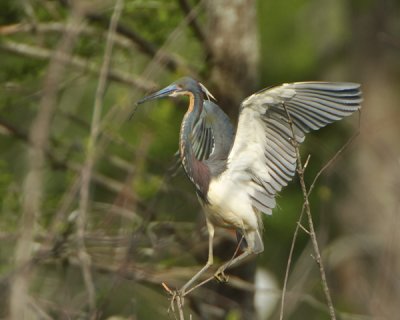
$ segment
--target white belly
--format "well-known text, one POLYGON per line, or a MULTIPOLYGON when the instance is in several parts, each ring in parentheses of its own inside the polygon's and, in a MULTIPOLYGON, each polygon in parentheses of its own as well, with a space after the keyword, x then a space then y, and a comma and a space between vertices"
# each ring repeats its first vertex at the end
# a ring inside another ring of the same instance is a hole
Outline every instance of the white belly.
POLYGON ((245 230, 257 230, 259 227, 257 214, 251 204, 251 200, 246 189, 243 185, 239 185, 223 175, 218 178, 210 182, 209 188, 207 196, 210 204, 206 206, 206 215, 212 223, 218 226, 229 228, 239 228, 245 230))

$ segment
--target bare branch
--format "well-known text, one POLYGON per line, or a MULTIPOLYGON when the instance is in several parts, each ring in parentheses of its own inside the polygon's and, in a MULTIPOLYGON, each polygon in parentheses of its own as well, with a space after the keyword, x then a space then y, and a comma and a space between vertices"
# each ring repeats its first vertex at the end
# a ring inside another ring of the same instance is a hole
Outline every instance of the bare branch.
POLYGON ((355 139, 360 133, 359 129, 358 131, 353 134, 347 141, 333 156, 318 172, 314 178, 312 183, 311 184, 308 192, 308 196, 310 196, 314 188, 317 181, 323 172, 331 166, 339 157, 343 152, 345 150, 353 143, 355 139))
MULTIPOLYGON (((13 53, 42 60, 47 60, 52 57, 53 51, 40 47, 28 45, 12 41, 0 41, 0 49, 13 53)), ((123 84, 136 87, 144 91, 149 91, 155 87, 156 85, 150 81, 139 78, 133 78, 129 73, 112 69, 107 72, 107 77, 111 80, 119 82, 123 84)), ((68 56, 64 53, 60 53, 57 57, 62 63, 67 63, 72 67, 84 72, 88 72, 97 75, 100 73, 97 65, 89 60, 84 59, 76 56, 68 56)))
MULTIPOLYGON (((23 208, 20 237, 17 243, 15 258, 17 268, 25 266, 27 262, 31 260, 33 253, 34 236, 41 209, 41 200, 43 193, 43 178, 45 166, 45 151, 48 145, 50 128, 55 108, 58 90, 58 85, 64 72, 78 32, 72 29, 72 26, 79 25, 82 17, 79 11, 73 10, 71 15, 68 21, 66 30, 55 52, 52 56, 46 77, 45 77, 43 94, 39 106, 37 115, 33 121, 30 129, 29 136, 32 146, 29 150, 27 159, 28 165, 28 171, 24 182, 23 193, 23 208), (62 55, 66 59, 59 59, 62 55)), ((10 319, 23 319, 27 317, 29 313, 29 296, 28 292, 29 288, 30 272, 19 273, 15 278, 11 286, 10 303, 10 319)))
MULTIPOLYGON (((171 55, 164 50, 159 48, 144 38, 138 33, 131 28, 120 22, 117 24, 116 31, 120 34, 131 40, 142 52, 152 58, 158 58, 154 61, 158 61, 160 65, 165 65, 167 69, 173 72, 177 71, 179 69, 184 71, 184 73, 193 74, 197 73, 190 67, 185 64, 180 60, 171 55)), ((90 20, 104 26, 108 24, 108 18, 102 15, 98 14, 90 14, 86 17, 90 20)))
MULTIPOLYGON (((61 34, 65 31, 66 26, 65 23, 57 22, 41 23, 37 23, 33 24, 25 22, 7 25, 0 26, 0 35, 4 36, 8 36, 21 33, 42 34, 52 33, 61 34)), ((99 29, 86 25, 80 29, 80 34, 83 36, 93 37, 97 37, 101 36, 105 41, 107 38, 107 33, 97 30, 99 29)), ((114 40, 115 44, 123 48, 132 50, 135 47, 129 39, 124 36, 120 35, 116 35, 114 40)))
MULTIPOLYGON (((131 143, 119 135, 118 132, 113 131, 108 128, 103 128, 101 131, 100 135, 103 136, 107 140, 111 142, 121 146, 125 149, 131 153, 135 153, 136 149, 131 143)), ((61 110, 58 110, 58 114, 61 115, 86 130, 90 130, 90 124, 85 120, 75 114, 61 110)), ((102 155, 106 157, 108 156, 106 155, 102 155)), ((129 165, 132 166, 132 164, 129 165)))
MULTIPOLYGON (((305 230, 301 223, 304 213, 305 205, 303 204, 302 210, 298 220, 296 228, 293 235, 286 268, 284 281, 281 298, 280 315, 280 320, 284 319, 283 318, 283 314, 285 301, 285 297, 287 290, 287 286, 290 269, 295 245, 297 239, 299 228, 303 228, 304 231, 308 234, 310 234, 308 230, 305 230)), ((318 180, 322 173, 330 167, 339 157, 343 152, 346 149, 354 142, 355 138, 360 134, 359 128, 358 131, 353 134, 347 141, 327 162, 317 173, 314 178, 312 182, 308 191, 308 197, 310 196, 318 180)), ((308 157, 305 165, 304 166, 304 170, 308 162, 310 157, 308 157)))
MULTIPOLYGON (((299 149, 298 144, 295 137, 294 125, 290 115, 287 109, 285 104, 283 102, 283 106, 285 110, 291 130, 292 134, 292 143, 294 147, 296 152, 297 162, 297 171, 299 178, 304 200, 303 208, 296 229, 295 234, 296 238, 303 215, 304 210, 305 211, 308 219, 309 228, 309 232, 315 256, 315 259, 319 267, 320 274, 323 290, 326 298, 330 316, 332 320, 336 320, 335 310, 333 304, 329 288, 326 277, 324 266, 322 260, 312 218, 309 200, 309 193, 306 187, 304 177, 304 168, 302 163, 299 149)), ((283 317, 283 300, 281 303, 281 320, 283 317)), ((291 250, 293 249, 294 243, 293 241, 291 250)), ((283 288, 286 290, 286 287, 283 288)), ((291 255, 290 258, 291 261, 291 255)))
MULTIPOLYGON (((50 163, 51 167, 55 170, 69 170, 73 172, 80 173, 82 170, 82 166, 80 163, 69 161, 66 159, 60 159, 49 147, 45 151, 46 158, 50 163)), ((7 121, 0 117, 0 134, 8 135, 27 144, 31 147, 33 146, 26 133, 7 121)), ((124 186, 123 184, 116 180, 96 172, 92 173, 92 181, 97 183, 112 192, 117 193, 121 192, 124 186)), ((107 160, 113 165, 123 170, 128 171, 132 169, 132 164, 123 159, 113 155, 104 155, 103 159, 107 160)), ((54 143, 54 139, 50 140, 54 143)), ((134 195, 130 194, 131 198, 134 195)))
POLYGON ((297 222, 295 230, 293 235, 290 249, 287 263, 286 268, 284 281, 282 291, 281 300, 280 311, 280 315, 279 320, 284 320, 283 319, 285 300, 287 290, 287 286, 290 269, 292 262, 293 255, 294 251, 294 247, 297 239, 298 233, 300 229, 301 222, 303 218, 304 212, 304 205, 303 205, 301 213, 297 222))
POLYGON ((110 23, 104 57, 95 98, 90 134, 87 147, 86 161, 82 169, 82 177, 80 193, 80 197, 77 239, 78 237, 78 255, 80 260, 86 289, 88 293, 90 309, 92 315, 96 308, 95 300, 96 302, 95 290, 90 267, 90 256, 87 254, 84 240, 85 234, 87 216, 87 212, 89 204, 89 196, 90 182, 95 159, 95 147, 99 133, 101 113, 102 113, 103 99, 106 87, 107 77, 109 71, 114 41, 114 36, 117 24, 121 14, 123 6, 123 0, 117 0, 115 4, 114 11, 110 23))
MULTIPOLYGON (((155 61, 162 65, 165 65, 167 69, 173 72, 179 70, 183 70, 184 73, 194 75, 198 73, 189 67, 180 60, 169 54, 148 41, 137 32, 131 28, 119 21, 116 26, 116 32, 119 34, 124 36, 134 43, 138 48, 141 52, 152 58, 156 58, 155 61)), ((109 25, 109 20, 107 16, 96 13, 88 13, 86 16, 87 19, 105 28, 109 25)), ((69 6, 68 1, 62 0, 58 1, 64 6, 69 6)))
POLYGON ((178 1, 181 7, 183 12, 186 14, 189 26, 191 27, 195 35, 200 41, 203 45, 206 55, 206 59, 210 59, 212 57, 212 53, 210 45, 204 31, 200 25, 196 17, 196 11, 192 8, 187 0, 180 0, 178 1))
MULTIPOLYGON (((310 234, 308 230, 305 230, 301 223, 304 213, 305 206, 303 205, 302 210, 298 220, 296 228, 293 235, 286 268, 284 282, 282 291, 280 311, 280 320, 284 319, 283 318, 283 313, 288 280, 294 249, 295 244, 297 239, 299 228, 303 228, 304 231, 308 234, 310 234)), ((312 182, 308 191, 308 197, 310 196, 318 180, 322 173, 328 169, 339 157, 343 152, 346 149, 354 142, 355 138, 360 134, 359 128, 358 131, 353 134, 347 141, 327 162, 317 173, 314 178, 312 182)), ((307 164, 310 157, 308 157, 306 163, 307 164)))

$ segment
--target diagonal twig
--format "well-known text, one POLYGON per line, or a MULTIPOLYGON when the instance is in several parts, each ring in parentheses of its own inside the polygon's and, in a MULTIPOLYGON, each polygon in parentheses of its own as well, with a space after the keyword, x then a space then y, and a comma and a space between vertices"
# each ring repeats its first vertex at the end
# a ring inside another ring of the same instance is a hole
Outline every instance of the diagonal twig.
MULTIPOLYGON (((145 54, 151 57, 155 57, 159 49, 153 44, 144 38, 138 33, 131 28, 126 25, 119 22, 116 27, 116 32, 124 36, 129 39, 138 46, 139 49, 145 54)), ((171 71, 175 72, 178 68, 183 65, 172 56, 164 52, 160 60, 161 64, 163 64, 171 71)), ((108 17, 99 14, 93 13, 86 16, 91 21, 99 24, 104 26, 108 24, 108 17)))
POLYGON ((180 0, 178 1, 182 10, 187 16, 189 26, 191 27, 195 35, 203 45, 205 51, 206 59, 206 60, 211 58, 212 56, 212 50, 206 35, 204 31, 199 23, 198 19, 196 17, 196 11, 193 10, 188 0, 180 0))
MULTIPOLYGON (((142 53, 152 58, 158 58, 154 60, 159 63, 159 65, 165 66, 169 71, 175 72, 178 70, 185 70, 185 73, 194 74, 198 73, 192 67, 187 65, 173 55, 163 50, 147 40, 142 35, 126 24, 119 22, 117 22, 115 32, 125 37, 135 44, 142 53)), ((109 18, 105 15, 97 13, 92 12, 86 14, 86 18, 92 22, 97 24, 105 28, 109 23, 109 18)), ((60 4, 68 8, 70 5, 69 1, 65 0, 59 0, 60 4)))
MULTIPOLYGON (((279 319, 282 320, 284 311, 285 298, 287 290, 287 286, 290 269, 295 245, 297 238, 299 229, 302 227, 301 222, 303 218, 304 214, 305 207, 303 203, 301 214, 298 219, 296 227, 293 235, 286 268, 284 282, 281 297, 280 315, 279 319)), ((355 138, 359 135, 360 131, 360 122, 359 124, 359 128, 335 154, 334 154, 316 174, 309 188, 308 193, 308 197, 310 196, 318 180, 324 171, 326 171, 339 157, 343 152, 345 150, 354 142, 355 138)), ((307 230, 306 234, 310 234, 308 230, 307 230)))
MULTIPOLYGON (((20 55, 26 57, 44 60, 51 59, 53 51, 45 48, 26 44, 8 40, 0 41, 0 50, 2 50, 20 55)), ((107 77, 112 80, 130 86, 136 87, 144 91, 148 91, 154 88, 155 84, 150 81, 137 77, 132 77, 132 75, 123 71, 112 69, 108 69, 107 73, 107 77)), ((100 73, 96 64, 89 60, 76 56, 67 55, 64 53, 60 53, 57 57, 62 63, 66 63, 77 70, 87 72, 96 75, 100 73)))
MULTIPOLYGON (((285 104, 286 103, 282 103, 283 107, 286 113, 292 134, 293 137, 292 140, 293 147, 295 148, 297 160, 297 170, 304 199, 303 209, 300 216, 299 221, 300 223, 305 210, 307 216, 309 228, 310 236, 314 252, 316 262, 319 268, 322 285, 325 296, 326 299, 331 320, 336 320, 336 316, 329 288, 326 277, 325 269, 322 260, 312 218, 309 200, 309 193, 306 186, 304 178, 304 168, 301 159, 298 143, 295 137, 294 124, 285 104)), ((297 237, 298 227, 295 233, 297 237)))

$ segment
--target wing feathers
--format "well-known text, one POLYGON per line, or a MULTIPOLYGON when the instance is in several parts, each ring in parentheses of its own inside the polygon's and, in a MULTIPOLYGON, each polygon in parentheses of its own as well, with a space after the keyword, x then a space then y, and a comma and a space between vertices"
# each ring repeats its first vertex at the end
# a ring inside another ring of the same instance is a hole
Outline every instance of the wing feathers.
POLYGON ((191 137, 190 138, 192 142, 193 150, 195 155, 198 160, 207 160, 212 152, 215 141, 212 132, 211 124, 209 122, 206 116, 204 115, 195 126, 191 137))
POLYGON ((315 108, 313 108, 306 104, 300 101, 299 101, 295 103, 290 102, 286 105, 289 111, 294 110, 305 117, 307 117, 305 116, 311 117, 323 123, 330 122, 341 119, 339 115, 332 114, 321 109, 315 108))
POLYGON ((288 161, 291 162, 292 158, 296 156, 296 154, 292 144, 289 137, 284 137, 279 130, 274 130, 274 128, 268 127, 267 126, 266 133, 266 138, 271 140, 271 144, 275 144, 280 147, 282 151, 281 155, 288 161))
POLYGON ((279 166, 280 170, 281 170, 285 173, 290 176, 290 172, 292 171, 294 166, 296 165, 296 161, 292 159, 288 159, 284 156, 283 152, 276 151, 274 147, 273 146, 273 142, 271 141, 268 145, 266 149, 266 151, 264 155, 270 159, 272 158, 272 160, 275 164, 279 166))
POLYGON ((263 90, 249 97, 243 101, 235 140, 228 159, 228 165, 224 174, 231 179, 240 176, 240 180, 236 181, 239 187, 246 189, 254 207, 263 212, 270 214, 275 205, 275 195, 292 179, 296 169, 296 153, 292 142, 294 138, 299 144, 304 141, 306 133, 312 130, 316 130, 353 113, 360 109, 361 97, 360 85, 353 83, 304 82, 283 85, 263 90), (294 125, 294 137, 287 115, 287 111, 294 125), (236 170, 242 170, 247 178, 243 179, 243 174, 238 175, 236 170), (263 138, 259 136, 262 131, 266 134, 263 138), (247 158, 251 156, 251 161, 247 158))
POLYGON ((299 82, 287 84, 282 85, 292 88, 294 88, 298 91, 317 90, 318 92, 323 91, 327 92, 331 91, 336 95, 341 92, 354 92, 354 94, 360 94, 360 86, 358 83, 344 82, 315 82, 309 81, 311 82, 299 82))
POLYGON ((276 203, 275 198, 265 194, 265 193, 258 191, 256 191, 253 196, 253 198, 254 198, 266 207, 271 209, 275 207, 276 203))
POLYGON ((342 105, 334 101, 329 100, 324 97, 324 99, 303 95, 303 96, 299 95, 299 96, 293 99, 293 103, 295 103, 299 101, 306 101, 308 102, 306 103, 315 108, 321 109, 322 108, 326 111, 331 113, 335 113, 337 111, 352 112, 358 109, 349 101, 343 101, 342 105))

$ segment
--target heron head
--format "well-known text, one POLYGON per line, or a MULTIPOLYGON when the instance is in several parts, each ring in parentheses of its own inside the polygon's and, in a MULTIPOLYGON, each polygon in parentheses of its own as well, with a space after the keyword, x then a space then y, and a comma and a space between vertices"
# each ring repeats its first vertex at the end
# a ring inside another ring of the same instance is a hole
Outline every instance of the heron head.
POLYGON ((204 94, 207 98, 211 97, 211 98, 215 99, 203 84, 189 77, 183 77, 170 85, 166 87, 143 98, 136 103, 141 104, 148 101, 157 99, 165 97, 175 97, 181 95, 189 95, 195 93, 200 93, 204 94))

